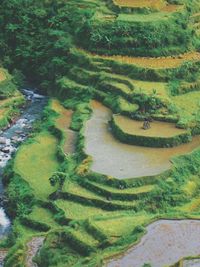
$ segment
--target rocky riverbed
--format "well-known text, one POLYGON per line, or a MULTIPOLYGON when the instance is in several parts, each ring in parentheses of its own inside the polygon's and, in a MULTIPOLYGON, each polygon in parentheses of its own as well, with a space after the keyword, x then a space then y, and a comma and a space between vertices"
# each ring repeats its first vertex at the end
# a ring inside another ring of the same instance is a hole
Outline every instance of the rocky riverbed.
MULTIPOLYGON (((25 108, 21 112, 21 116, 11 125, 6 129, 0 132, 0 174, 6 165, 9 160, 10 160, 21 143, 24 142, 31 132, 32 128, 33 122, 41 117, 42 112, 47 102, 47 97, 37 94, 30 90, 25 89, 23 92, 27 100, 27 104, 25 108)), ((4 190, 1 180, 0 182, 0 239, 4 238, 4 236, 8 233, 11 226, 11 223, 3 207, 3 203, 5 199, 3 195, 4 194, 4 190)), ((6 254, 6 250, 0 250, 0 267, 3 266, 3 260, 6 254)))

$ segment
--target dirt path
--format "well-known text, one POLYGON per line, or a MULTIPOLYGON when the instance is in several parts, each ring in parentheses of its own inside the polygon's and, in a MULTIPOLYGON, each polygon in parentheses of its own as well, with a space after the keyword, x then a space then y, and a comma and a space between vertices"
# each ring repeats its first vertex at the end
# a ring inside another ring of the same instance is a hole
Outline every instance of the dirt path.
POLYGON ((141 67, 147 68, 158 69, 165 69, 176 68, 180 66, 185 62, 190 61, 200 61, 200 53, 195 51, 189 52, 182 54, 173 56, 161 57, 136 57, 116 55, 111 56, 101 55, 94 54, 79 48, 78 50, 88 54, 93 57, 93 59, 97 58, 96 59, 100 58, 117 61, 124 64, 132 64, 137 65, 141 67))
POLYGON ((200 61, 200 53, 196 52, 189 52, 178 56, 160 57, 155 58, 147 57, 139 57, 119 56, 102 56, 102 58, 114 60, 127 64, 135 64, 142 67, 148 68, 163 69, 170 68, 174 68, 178 67, 182 64, 187 61, 200 61))
POLYGON ((33 262, 33 259, 34 257, 37 253, 41 247, 43 243, 44 239, 44 237, 33 237, 30 242, 27 243, 27 252, 26 263, 26 267, 37 267, 37 264, 33 262))

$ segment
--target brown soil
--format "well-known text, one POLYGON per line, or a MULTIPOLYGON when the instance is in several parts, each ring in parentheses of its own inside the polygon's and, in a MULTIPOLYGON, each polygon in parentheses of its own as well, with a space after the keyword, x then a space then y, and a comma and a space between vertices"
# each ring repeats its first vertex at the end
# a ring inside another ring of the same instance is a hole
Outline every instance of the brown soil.
POLYGON ((148 7, 153 8, 157 8, 155 9, 163 7, 165 4, 163 0, 114 0, 114 3, 117 5, 126 7, 139 8, 148 7))

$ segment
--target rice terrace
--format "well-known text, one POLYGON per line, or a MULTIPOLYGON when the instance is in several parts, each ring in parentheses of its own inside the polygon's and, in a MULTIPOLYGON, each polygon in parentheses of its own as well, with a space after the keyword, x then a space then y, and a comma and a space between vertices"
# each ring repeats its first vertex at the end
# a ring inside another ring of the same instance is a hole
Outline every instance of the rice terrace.
POLYGON ((200 267, 200 0, 42 0, 1 0, 0 13, 0 172, 0 267, 200 267))

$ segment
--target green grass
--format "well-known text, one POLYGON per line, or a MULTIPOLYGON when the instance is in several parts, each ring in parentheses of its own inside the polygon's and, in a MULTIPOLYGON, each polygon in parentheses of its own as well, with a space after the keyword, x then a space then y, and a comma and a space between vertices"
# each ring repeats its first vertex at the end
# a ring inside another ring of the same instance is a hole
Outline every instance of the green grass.
MULTIPOLYGON (((29 238, 38 234, 38 231, 26 226, 21 224, 18 220, 16 220, 13 226, 14 231, 18 232, 19 234, 20 239, 24 240, 28 240, 26 239, 29 238)), ((40 234, 41 236, 41 233, 40 234)))
MULTIPOLYGON (((76 183, 70 182, 71 181, 64 183, 63 191, 66 192, 74 194, 78 196, 81 196, 87 199, 93 199, 102 200, 107 202, 108 201, 106 198, 106 197, 99 195, 94 191, 87 190, 87 189, 81 186, 76 183)), ((137 201, 128 201, 112 200, 111 203, 116 204, 127 206, 133 206, 133 207, 137 205, 137 201)), ((153 186, 149 186, 149 190, 153 188, 153 186)), ((123 194, 123 191, 118 191, 119 194, 119 192, 123 194)), ((139 191, 137 192, 141 191, 139 189, 135 191, 139 191)), ((114 192, 113 191, 109 191, 112 192, 114 192)), ((110 189, 112 190, 112 188, 110 189)), ((142 189, 141 190, 142 192, 142 189)), ((92 208, 93 210, 93 207, 92 208)))
POLYGON ((86 232, 84 228, 79 227, 78 229, 73 230, 69 231, 78 239, 91 246, 96 247, 99 243, 94 237, 86 232))
POLYGON ((29 218, 35 221, 47 224, 49 226, 52 228, 60 227, 58 226, 60 225, 56 223, 51 212, 50 211, 46 209, 41 207, 35 206, 33 209, 33 210, 29 216, 29 218))
POLYGON ((131 103, 124 99, 125 98, 120 97, 118 98, 120 110, 123 112, 123 111, 133 113, 131 112, 136 112, 139 108, 140 107, 136 104, 131 103))
POLYGON ((69 182, 71 181, 67 182, 66 182, 63 187, 63 191, 82 196, 86 198, 92 198, 99 199, 103 199, 102 197, 98 196, 95 192, 91 191, 88 190, 78 184, 74 182, 69 182))
POLYGON ((109 81, 111 82, 106 82, 107 84, 111 84, 112 88, 116 88, 116 92, 120 91, 126 94, 130 94, 132 91, 127 85, 121 82, 113 81, 109 81))
POLYGON ((111 73, 107 74, 103 74, 107 77, 114 80, 117 79, 119 79, 127 81, 134 87, 134 89, 133 91, 129 89, 129 90, 123 92, 128 93, 132 92, 133 93, 141 92, 147 94, 151 94, 154 92, 156 92, 157 96, 164 97, 169 97, 167 87, 167 83, 163 82, 157 82, 147 81, 132 79, 126 76, 118 74, 111 73))
POLYGON ((115 217, 107 219, 97 220, 94 221, 94 225, 95 225, 107 235, 107 236, 112 237, 120 237, 124 235, 126 235, 132 232, 136 226, 140 226, 145 224, 153 217, 145 213, 143 213, 141 214, 127 215, 115 217))
POLYGON ((152 191, 155 187, 155 185, 146 185, 138 187, 129 188, 125 189, 121 190, 123 189, 118 189, 113 187, 102 184, 100 184, 96 182, 91 182, 90 180, 90 183, 95 185, 112 193, 121 193, 122 195, 125 194, 134 194, 148 192, 152 191))
POLYGON ((187 180, 187 181, 182 187, 182 189, 185 195, 187 195, 191 197, 196 193, 198 189, 200 184, 199 179, 199 177, 197 176, 190 176, 189 180, 187 180))
MULTIPOLYGON (((138 93, 144 93, 148 95, 154 93, 155 93, 157 97, 162 98, 169 98, 168 90, 167 86, 169 85, 165 82, 159 82, 145 81, 132 79, 126 76, 118 74, 110 73, 106 73, 103 75, 109 79, 115 80, 118 79, 123 80, 128 82, 132 85, 134 89, 132 90, 129 88, 125 90, 126 89, 124 88, 128 86, 123 87, 121 85, 121 89, 124 93, 128 94, 133 93, 133 94, 138 93)), ((110 84, 113 84, 113 80, 112 83, 110 84)))
POLYGON ((62 209, 65 213, 66 217, 69 218, 79 220, 81 220, 97 216, 101 216, 114 213, 115 212, 107 211, 103 210, 94 206, 86 206, 72 201, 64 200, 56 200, 55 202, 58 207, 62 209))
POLYGON ((56 138, 46 131, 43 131, 35 137, 33 143, 29 143, 22 146, 18 152, 14 164, 14 168, 15 172, 19 174, 24 180, 28 182, 31 187, 34 191, 36 198, 43 199, 47 199, 50 193, 56 190, 50 186, 49 179, 53 173, 59 168, 59 164, 56 158, 57 141, 56 138))
POLYGON ((157 13, 151 13, 146 15, 142 14, 119 14, 118 18, 116 19, 119 21, 136 22, 148 23, 149 22, 155 22, 164 20, 169 19, 170 15, 170 14, 163 12, 159 12, 157 13))
POLYGON ((178 208, 180 212, 181 211, 186 212, 186 213, 199 212, 200 208, 200 197, 195 197, 197 198, 193 198, 189 203, 187 203, 184 205, 178 208))
POLYGON ((159 82, 143 81, 137 80, 133 80, 133 84, 135 85, 135 92, 139 92, 137 91, 147 94, 152 94, 154 91, 156 94, 156 96, 161 97, 168 97, 167 88, 167 83, 159 82))
POLYGON ((173 97, 173 102, 177 108, 178 109, 178 113, 180 116, 181 117, 187 117, 191 119, 193 118, 194 119, 196 115, 198 110, 200 110, 200 93, 198 92, 192 92, 178 96, 173 97))

